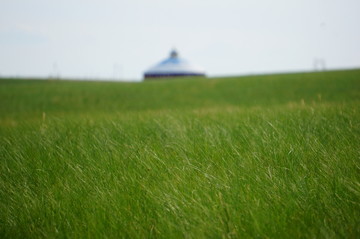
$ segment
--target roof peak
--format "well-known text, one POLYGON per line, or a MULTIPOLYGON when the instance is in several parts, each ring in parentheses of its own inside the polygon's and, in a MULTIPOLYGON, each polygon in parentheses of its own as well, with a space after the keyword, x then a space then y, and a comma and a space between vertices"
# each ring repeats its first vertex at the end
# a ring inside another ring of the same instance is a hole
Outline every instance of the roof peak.
POLYGON ((170 53, 170 58, 178 58, 178 54, 179 55, 176 49, 173 49, 170 53))

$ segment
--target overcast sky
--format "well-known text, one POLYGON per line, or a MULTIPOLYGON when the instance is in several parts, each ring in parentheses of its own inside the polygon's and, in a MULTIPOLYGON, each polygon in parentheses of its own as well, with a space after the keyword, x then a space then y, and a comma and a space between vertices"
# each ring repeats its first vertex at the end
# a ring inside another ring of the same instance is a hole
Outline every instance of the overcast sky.
POLYGON ((315 59, 323 59, 327 69, 360 67, 360 0, 150 0, 0 0, 0 76, 48 77, 55 74, 63 77, 90 78, 118 78, 130 80, 140 80, 144 71, 167 56, 172 48, 176 47, 182 57, 204 68, 209 76, 254 74, 259 73, 313 70, 315 59))

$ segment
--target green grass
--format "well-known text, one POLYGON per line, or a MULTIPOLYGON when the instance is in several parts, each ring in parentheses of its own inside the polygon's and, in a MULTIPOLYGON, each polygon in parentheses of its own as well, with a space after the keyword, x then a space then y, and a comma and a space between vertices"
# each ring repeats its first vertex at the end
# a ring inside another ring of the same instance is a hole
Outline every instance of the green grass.
POLYGON ((0 238, 90 238, 336 238, 360 238, 360 70, 344 71, 205 79, 193 79, 165 80, 135 83, 50 81, 0 79, 0 238))

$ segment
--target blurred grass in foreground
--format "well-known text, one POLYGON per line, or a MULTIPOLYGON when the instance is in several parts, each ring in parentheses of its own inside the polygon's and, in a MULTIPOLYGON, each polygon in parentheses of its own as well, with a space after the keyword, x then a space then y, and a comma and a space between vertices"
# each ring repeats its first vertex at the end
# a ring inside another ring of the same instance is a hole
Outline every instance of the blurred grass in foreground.
POLYGON ((299 237, 334 238, 357 238, 360 234, 360 165, 359 161, 360 123, 360 70, 348 71, 292 74, 215 79, 191 79, 135 83, 5 80, 0 80, 0 236, 7 238, 71 237, 180 238, 245 238, 262 237, 278 238, 299 237))

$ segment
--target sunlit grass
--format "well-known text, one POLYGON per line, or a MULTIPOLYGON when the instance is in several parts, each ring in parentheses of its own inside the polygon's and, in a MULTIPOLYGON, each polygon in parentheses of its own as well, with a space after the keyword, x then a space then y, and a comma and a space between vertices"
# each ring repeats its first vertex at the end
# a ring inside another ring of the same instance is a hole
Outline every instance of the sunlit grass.
POLYGON ((127 84, 82 82, 0 81, 1 103, 0 146, 0 235, 7 238, 74 237, 148 238, 152 237, 167 238, 268 238, 357 238, 360 234, 360 205, 359 156, 360 128, 359 101, 360 71, 341 72, 185 81, 178 80, 127 84))

